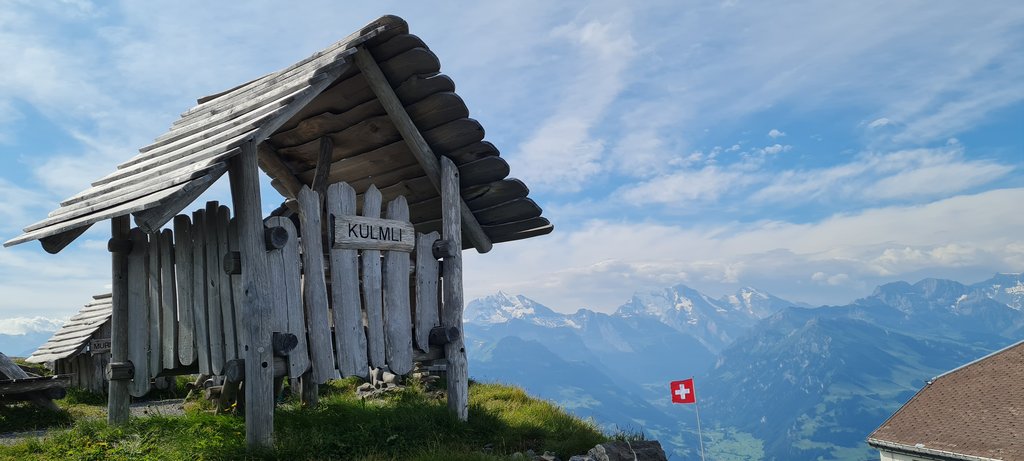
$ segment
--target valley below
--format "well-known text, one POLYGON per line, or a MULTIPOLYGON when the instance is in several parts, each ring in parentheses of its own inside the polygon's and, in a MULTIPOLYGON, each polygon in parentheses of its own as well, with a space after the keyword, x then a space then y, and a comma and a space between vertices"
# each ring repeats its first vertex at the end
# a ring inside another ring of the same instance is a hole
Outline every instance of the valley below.
POLYGON ((1021 274, 999 274, 988 280, 970 285, 948 280, 928 279, 914 283, 898 282, 879 286, 872 294, 842 306, 809 307, 749 287, 716 299, 681 284, 651 293, 638 293, 609 315, 583 309, 565 315, 523 296, 500 293, 469 302, 465 316, 470 372, 474 379, 520 385, 532 394, 551 400, 577 415, 594 420, 607 431, 639 433, 661 441, 675 460, 699 460, 695 406, 670 403, 669 381, 694 377, 707 457, 718 460, 871 459, 878 455, 865 444, 865 437, 936 375, 1019 341, 1024 335, 1024 285, 1021 274))

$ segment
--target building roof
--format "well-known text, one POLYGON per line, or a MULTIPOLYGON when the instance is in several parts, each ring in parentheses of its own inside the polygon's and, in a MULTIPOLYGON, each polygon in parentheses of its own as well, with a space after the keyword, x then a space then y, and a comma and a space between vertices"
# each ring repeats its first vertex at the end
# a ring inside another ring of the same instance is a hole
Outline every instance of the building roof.
POLYGON ((946 459, 987 460, 1024 460, 1024 342, 1021 342, 935 378, 869 436, 868 443, 877 448, 910 453, 916 453, 946 459))
POLYGON ((439 73, 441 63, 420 38, 409 34, 407 22, 395 16, 385 16, 303 61, 221 93, 202 98, 154 142, 87 189, 67 199, 45 219, 25 228, 23 234, 3 244, 7 246, 38 239, 49 253, 57 253, 96 222, 132 213, 138 226, 149 233, 159 229, 206 190, 227 170, 227 161, 249 141, 259 143, 260 166, 271 176, 273 186, 289 199, 304 185, 312 185, 322 138, 333 140, 328 183, 347 181, 361 194, 373 183, 387 200, 403 194, 409 202, 412 221, 420 233, 440 229, 440 199, 437 191, 395 127, 354 61, 359 48, 367 49, 434 154, 449 156, 459 168, 463 200, 492 243, 516 240, 549 233, 552 229, 520 180, 506 178, 510 170, 493 145, 484 140, 484 128, 472 118, 449 77, 439 73))
POLYGON ((41 346, 26 359, 27 362, 38 363, 49 362, 76 355, 83 350, 94 333, 105 323, 110 319, 112 307, 111 294, 95 295, 93 301, 86 305, 75 315, 70 318, 46 343, 41 346))

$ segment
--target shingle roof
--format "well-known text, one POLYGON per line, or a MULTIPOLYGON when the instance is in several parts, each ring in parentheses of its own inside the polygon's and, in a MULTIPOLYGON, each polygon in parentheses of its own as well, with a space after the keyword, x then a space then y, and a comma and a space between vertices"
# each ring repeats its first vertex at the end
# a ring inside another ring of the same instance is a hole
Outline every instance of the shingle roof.
POLYGON ((110 318, 112 309, 111 294, 108 293, 94 296, 94 300, 85 306, 74 316, 69 319, 46 343, 41 346, 26 359, 27 362, 38 363, 50 362, 77 354, 87 345, 92 335, 110 318))
POLYGON ((945 457, 951 459, 981 459, 1024 460, 1024 341, 935 378, 869 436, 868 443, 878 448, 886 448, 945 457))
POLYGON ((25 228, 25 233, 6 242, 6 246, 39 239, 47 251, 58 252, 95 222, 132 213, 138 226, 149 233, 160 228, 195 199, 226 171, 226 161, 240 151, 240 145, 253 140, 260 143, 261 166, 272 176, 274 186, 286 196, 294 196, 295 185, 311 185, 321 137, 334 140, 329 182, 348 181, 359 193, 374 183, 387 199, 404 194, 411 205, 413 222, 422 233, 439 228, 439 197, 366 82, 352 58, 358 47, 365 47, 382 70, 407 112, 436 155, 450 156, 459 168, 464 200, 493 243, 514 240, 550 233, 551 227, 538 206, 527 197, 528 189, 518 180, 506 178, 510 170, 494 146, 484 140, 484 129, 469 114, 451 79, 441 73, 438 59, 417 36, 408 34, 408 25, 399 17, 385 16, 320 52, 289 67, 218 94, 202 98, 163 134, 110 174, 65 201, 45 219, 25 228), (278 168, 268 168, 271 160, 278 168))

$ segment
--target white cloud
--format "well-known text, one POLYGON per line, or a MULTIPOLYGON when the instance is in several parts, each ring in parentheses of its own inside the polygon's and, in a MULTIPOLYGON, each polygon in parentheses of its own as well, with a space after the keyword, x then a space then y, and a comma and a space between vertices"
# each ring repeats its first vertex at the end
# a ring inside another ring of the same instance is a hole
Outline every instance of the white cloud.
POLYGON ((787 152, 791 150, 793 146, 787 145, 776 144, 764 147, 759 150, 760 153, 765 154, 772 155, 777 154, 783 152, 787 152))
POLYGON ((6 318, 0 319, 0 334, 13 335, 22 335, 31 333, 46 332, 53 332, 60 328, 63 324, 65 320, 37 316, 35 317, 22 317, 6 318))
POLYGON ((652 203, 674 205, 685 208, 687 202, 698 201, 715 201, 732 189, 741 187, 752 181, 752 176, 736 171, 723 169, 713 165, 704 167, 698 170, 684 170, 669 174, 658 176, 634 186, 629 186, 620 190, 616 195, 620 195, 625 202, 640 205, 652 203))
POLYGON ((633 58, 635 44, 625 23, 590 20, 582 24, 572 23, 556 28, 552 33, 554 37, 567 40, 576 45, 578 56, 572 71, 575 75, 557 108, 519 148, 512 161, 522 176, 532 184, 557 191, 579 191, 586 181, 600 172, 606 141, 591 134, 592 127, 603 117, 608 106, 618 96, 625 84, 625 71, 633 58))
POLYGON ((494 255, 467 255, 466 286, 469 298, 502 289, 525 294, 567 311, 583 306, 606 311, 618 306, 634 291, 683 281, 703 290, 724 292, 745 284, 767 287, 778 295, 812 303, 844 303, 867 294, 874 285, 894 280, 938 276, 970 281, 990 276, 993 271, 1020 271, 1024 262, 1024 239, 1017 230, 1024 227, 1024 214, 1012 213, 1024 199, 1024 189, 1006 189, 945 199, 918 206, 893 206, 831 216, 820 221, 801 224, 778 221, 732 224, 708 229, 685 224, 661 224, 645 222, 590 221, 577 230, 566 230, 533 240, 495 246, 494 255))
POLYGON ((778 130, 779 129, 771 129, 767 135, 772 138, 775 139, 777 138, 786 136, 786 133, 778 130))
POLYGON ((823 168, 804 170, 787 170, 776 173, 773 180, 752 195, 753 200, 760 202, 803 202, 829 198, 849 199, 855 201, 936 198, 952 195, 1000 179, 1015 170, 1014 166, 1000 164, 987 160, 972 160, 964 157, 962 146, 954 144, 942 148, 928 149, 911 149, 885 153, 866 153, 858 155, 850 162, 823 168))
POLYGON ((868 128, 874 129, 891 125, 894 123, 890 119, 883 117, 874 120, 868 124, 868 128))

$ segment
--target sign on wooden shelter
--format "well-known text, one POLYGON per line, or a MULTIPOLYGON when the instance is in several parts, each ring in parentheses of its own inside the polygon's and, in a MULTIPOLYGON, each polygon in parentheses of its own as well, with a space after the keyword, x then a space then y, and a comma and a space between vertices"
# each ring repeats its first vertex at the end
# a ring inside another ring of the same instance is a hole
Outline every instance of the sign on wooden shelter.
POLYGON ((400 17, 385 16, 325 49, 289 67, 218 94, 202 98, 154 142, 87 189, 61 202, 58 208, 4 246, 39 240, 46 251, 56 254, 98 222, 111 219, 112 285, 109 421, 122 424, 128 417, 128 396, 147 392, 152 378, 188 372, 225 376, 222 405, 244 379, 247 442, 254 447, 272 444, 274 377, 299 378, 304 397, 315 400, 316 383, 342 375, 367 376, 369 367, 389 367, 398 375, 412 368, 413 348, 443 358, 448 375, 448 405, 460 419, 467 419, 468 372, 462 336, 462 248, 487 253, 494 244, 545 235, 554 229, 521 181, 508 177, 509 167, 456 92, 453 80, 440 72, 440 61, 400 17), (188 215, 182 213, 226 172, 231 188, 231 207, 212 202, 188 215), (265 171, 287 201, 269 217, 263 217, 257 169, 265 171), (416 287, 409 285, 409 267, 416 267, 416 287), (332 235, 323 238, 323 223, 332 235))
POLYGON ((340 249, 371 250, 389 250, 400 251, 408 253, 414 249, 416 241, 414 227, 411 223, 388 219, 353 216, 334 216, 333 229, 333 247, 340 249))

